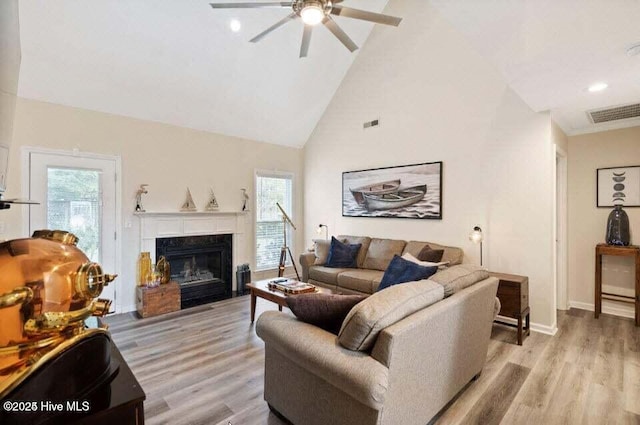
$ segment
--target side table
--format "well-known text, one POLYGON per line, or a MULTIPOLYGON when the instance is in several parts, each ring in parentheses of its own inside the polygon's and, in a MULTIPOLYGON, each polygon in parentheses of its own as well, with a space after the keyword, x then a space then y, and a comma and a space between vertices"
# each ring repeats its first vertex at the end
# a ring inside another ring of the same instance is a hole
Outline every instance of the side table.
POLYGON ((597 319, 601 313, 602 305, 602 299, 605 299, 622 302, 633 303, 635 308, 635 326, 640 326, 640 246, 618 246, 603 244, 597 244, 595 252, 595 310, 594 315, 597 319), (630 256, 635 258, 635 297, 617 295, 617 294, 602 292, 602 255, 623 256, 630 256))
MULTIPOLYGON (((499 282, 497 296, 501 304, 499 315, 512 318, 517 320, 517 344, 522 346, 523 340, 523 336, 528 336, 530 333, 530 314, 528 288, 528 277, 501 273, 490 272, 490 276, 498 278, 499 282)), ((495 322, 508 325, 510 324, 496 320, 495 322)))

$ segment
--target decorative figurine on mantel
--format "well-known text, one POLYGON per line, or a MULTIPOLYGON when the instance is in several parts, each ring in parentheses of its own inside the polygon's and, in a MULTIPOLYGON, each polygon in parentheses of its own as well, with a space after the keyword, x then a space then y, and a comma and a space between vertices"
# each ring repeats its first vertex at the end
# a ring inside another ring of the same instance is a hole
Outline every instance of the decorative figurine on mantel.
POLYGON ((186 199, 181 208, 181 211, 196 211, 196 207, 194 202, 190 191, 188 187, 187 189, 187 195, 186 199))
POLYGON ((247 211, 248 209, 248 205, 249 197, 247 193, 246 189, 243 188, 241 189, 242 193, 242 206, 241 210, 243 211, 247 211))
POLYGON ((213 211, 218 210, 219 206, 215 197, 214 193, 212 189, 210 189, 210 198, 206 206, 205 207, 205 211, 213 211))
POLYGON ((139 189, 137 190, 136 195, 136 201, 135 212, 145 212, 145 211, 142 205, 142 195, 148 193, 146 187, 150 185, 146 184, 141 184, 139 189))

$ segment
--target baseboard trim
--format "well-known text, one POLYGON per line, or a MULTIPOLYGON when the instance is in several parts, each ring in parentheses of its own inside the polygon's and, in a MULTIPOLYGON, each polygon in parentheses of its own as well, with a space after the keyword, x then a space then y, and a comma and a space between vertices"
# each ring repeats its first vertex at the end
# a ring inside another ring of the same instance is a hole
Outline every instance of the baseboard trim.
MULTIPOLYGON (((621 317, 630 318, 635 318, 635 313, 633 307, 627 307, 627 308, 613 304, 607 300, 603 300, 602 309, 602 313, 609 314, 621 317)), ((587 303, 576 301, 569 301, 569 308, 575 308, 590 311, 595 311, 595 306, 591 303, 587 303)))
POLYGON ((126 313, 134 311, 136 311, 136 305, 134 304, 130 304, 132 305, 124 306, 122 307, 122 311, 119 311, 118 314, 126 313))
MULTIPOLYGON (((557 328, 557 324, 550 326, 539 324, 540 323, 530 322, 531 330, 532 331, 552 336, 556 334, 558 330, 557 328)), ((517 325, 517 320, 515 319, 498 315, 497 319, 508 324, 517 325)))

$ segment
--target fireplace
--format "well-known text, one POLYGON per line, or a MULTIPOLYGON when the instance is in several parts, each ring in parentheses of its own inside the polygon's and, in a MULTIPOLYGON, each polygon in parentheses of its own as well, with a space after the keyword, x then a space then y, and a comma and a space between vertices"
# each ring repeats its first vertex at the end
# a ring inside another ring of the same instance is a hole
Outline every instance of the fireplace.
POLYGON ((232 297, 232 243, 233 237, 230 233, 220 235, 210 235, 160 238, 156 238, 156 259, 163 255, 169 263, 171 268, 171 279, 179 284, 181 289, 181 309, 232 297))

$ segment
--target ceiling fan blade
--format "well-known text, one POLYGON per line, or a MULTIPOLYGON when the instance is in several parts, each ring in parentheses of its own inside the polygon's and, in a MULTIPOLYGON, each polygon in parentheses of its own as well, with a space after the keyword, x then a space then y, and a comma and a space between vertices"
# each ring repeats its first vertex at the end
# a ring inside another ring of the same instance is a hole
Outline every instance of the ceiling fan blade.
POLYGON ((249 41, 255 43, 259 41, 268 34, 278 28, 285 24, 291 20, 295 19, 299 16, 295 13, 291 13, 291 14, 287 16, 253 38, 249 41))
POLYGON ((293 4, 293 2, 253 2, 249 3, 210 3, 210 6, 215 9, 238 8, 257 8, 280 7, 291 7, 293 4))
POLYGON ((300 52, 300 58, 307 57, 313 28, 313 26, 309 25, 305 25, 304 28, 303 37, 300 52))
POLYGON ((358 47, 350 38, 337 24, 330 16, 326 16, 322 22, 333 34, 335 36, 341 41, 344 46, 352 52, 358 49, 358 47))
POLYGON ((363 20, 386 25, 398 26, 402 20, 402 18, 356 9, 339 6, 334 6, 330 13, 334 15, 363 20))
POLYGON ((27 199, 23 199, 17 198, 8 199, 0 198, 0 203, 13 204, 24 204, 37 205, 40 203, 39 202, 27 199))

